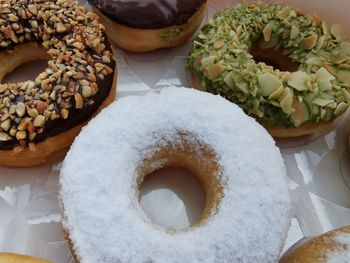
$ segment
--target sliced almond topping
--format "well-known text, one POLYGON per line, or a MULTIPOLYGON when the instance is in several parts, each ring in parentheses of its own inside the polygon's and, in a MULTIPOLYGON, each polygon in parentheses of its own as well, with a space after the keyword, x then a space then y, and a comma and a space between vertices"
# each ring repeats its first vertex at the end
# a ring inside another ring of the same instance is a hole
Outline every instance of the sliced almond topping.
POLYGON ((331 33, 334 37, 338 39, 345 40, 348 38, 347 35, 342 27, 338 24, 335 24, 331 26, 331 33))
POLYGON ((304 91, 309 89, 310 85, 310 77, 305 72, 301 71, 295 71, 297 72, 292 72, 288 81, 287 80, 288 85, 299 91, 304 91))
POLYGON ((349 103, 342 102, 340 103, 339 103, 334 113, 335 113, 336 116, 339 116, 347 110, 349 106, 349 103))
POLYGON ((290 9, 288 6, 285 6, 284 8, 277 13, 277 17, 281 20, 283 20, 287 18, 290 13, 291 10, 290 9))
POLYGON ((264 96, 268 96, 275 91, 279 89, 282 85, 282 83, 280 79, 274 75, 270 73, 264 73, 258 76, 258 82, 261 89, 261 95, 264 96))
POLYGON ((318 83, 321 90, 330 90, 332 87, 331 81, 335 79, 335 77, 328 72, 324 67, 321 67, 316 73, 316 78, 318 83))
POLYGON ((209 67, 208 68, 206 71, 207 75, 209 79, 213 79, 217 77, 222 73, 224 72, 226 68, 221 64, 216 63, 216 64, 213 65, 209 67))
POLYGON ((299 28, 298 28, 294 25, 292 25, 290 33, 290 39, 294 39, 298 37, 296 36, 298 36, 300 31, 299 32, 299 28))
POLYGON ((309 112, 307 107, 306 104, 301 101, 296 97, 293 97, 292 108, 295 110, 291 113, 291 117, 293 121, 295 126, 298 127, 303 123, 309 119, 309 112))
POLYGON ((317 43, 318 37, 315 33, 312 33, 311 35, 303 39, 301 43, 301 47, 306 50, 310 50, 315 47, 317 43))
POLYGON ((270 40, 273 29, 273 23, 271 22, 269 22, 264 28, 262 32, 263 34, 264 40, 267 42, 271 41, 270 40))

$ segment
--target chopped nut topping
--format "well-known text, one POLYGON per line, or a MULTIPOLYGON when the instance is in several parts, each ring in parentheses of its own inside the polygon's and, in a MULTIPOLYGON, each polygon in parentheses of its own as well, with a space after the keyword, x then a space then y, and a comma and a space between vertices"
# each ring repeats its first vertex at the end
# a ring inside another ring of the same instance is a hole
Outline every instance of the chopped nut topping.
POLYGON ((82 109, 84 104, 83 97, 78 93, 77 92, 74 96, 75 102, 75 108, 78 109, 82 109))
POLYGON ((2 93, 8 89, 8 85, 4 84, 0 84, 0 93, 2 93))
POLYGON ((16 112, 18 116, 19 117, 23 117, 26 111, 26 108, 24 103, 21 102, 17 104, 16 107, 16 112))
POLYGON ((65 119, 69 118, 68 117, 69 111, 65 109, 62 109, 60 113, 62 118, 65 119))
POLYGON ((7 134, 8 133, 0 132, 0 141, 8 141, 12 139, 12 137, 7 134))
POLYGON ((38 115, 34 120, 34 127, 43 127, 43 126, 45 123, 45 117, 42 115, 38 115))
POLYGON ((2 0, 0 4, 0 49, 5 50, 9 47, 15 47, 19 44, 36 41, 46 48, 49 57, 48 66, 34 81, 28 81, 14 84, 10 83, 0 84, 0 150, 2 142, 14 140, 16 150, 20 150, 29 145, 33 145, 30 141, 34 140, 37 135, 45 131, 47 122, 59 119, 68 119, 71 110, 87 108, 95 102, 94 96, 99 90, 98 83, 114 70, 111 68, 112 58, 112 53, 104 43, 105 34, 103 26, 99 23, 96 15, 79 6, 75 0, 26 0, 22 1, 2 0))
POLYGON ((11 120, 9 119, 4 120, 6 121, 1 122, 0 128, 5 131, 8 131, 10 129, 11 125, 11 120))
POLYGON ((83 86, 82 89, 82 94, 84 98, 88 98, 92 96, 92 91, 91 87, 87 86, 83 86))
POLYGON ((18 131, 16 134, 16 138, 17 140, 21 140, 26 139, 27 136, 26 131, 18 131))

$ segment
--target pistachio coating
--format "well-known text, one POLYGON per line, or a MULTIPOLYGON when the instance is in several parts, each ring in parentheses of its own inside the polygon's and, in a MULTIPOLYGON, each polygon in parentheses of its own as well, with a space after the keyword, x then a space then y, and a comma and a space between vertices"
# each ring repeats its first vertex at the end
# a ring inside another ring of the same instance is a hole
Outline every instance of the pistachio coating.
POLYGON ((311 124, 329 121, 334 119, 340 115, 348 108, 350 101, 350 43, 346 42, 346 36, 339 25, 328 26, 326 22, 315 16, 303 14, 298 10, 280 3, 270 4, 259 3, 239 4, 220 12, 205 25, 193 43, 189 57, 188 66, 193 75, 200 81, 200 87, 206 91, 223 96, 237 104, 249 115, 255 118, 261 123, 268 126, 298 127, 303 124, 311 124), (249 51, 253 44, 258 44, 261 49, 281 49, 298 67, 294 73, 274 68, 263 62, 256 62, 249 51))

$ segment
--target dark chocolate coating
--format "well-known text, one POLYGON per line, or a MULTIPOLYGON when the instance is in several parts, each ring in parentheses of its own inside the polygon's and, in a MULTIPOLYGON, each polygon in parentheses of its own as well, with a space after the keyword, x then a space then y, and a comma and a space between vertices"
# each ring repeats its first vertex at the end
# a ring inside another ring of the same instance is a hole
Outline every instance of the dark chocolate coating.
MULTIPOLYGON (((114 73, 106 75, 103 80, 97 79, 97 83, 99 91, 92 97, 95 103, 91 105, 87 105, 82 109, 76 109, 73 107, 69 109, 69 114, 67 119, 59 119, 52 121, 48 121, 45 125, 44 131, 36 136, 33 142, 38 143, 44 141, 47 137, 51 137, 59 134, 63 132, 67 131, 76 126, 83 123, 88 120, 96 112, 99 107, 109 95, 112 88, 113 78, 114 80, 114 73)), ((14 139, 7 141, 0 142, 0 150, 11 150, 18 144, 18 140, 14 139)), ((111 50, 111 45, 106 36, 105 37, 105 43, 108 48, 106 49, 111 50)), ((113 59, 109 65, 114 71, 115 65, 115 61, 113 59)), ((58 104, 57 106, 58 110, 59 108, 58 104)), ((30 141, 27 139, 28 143, 30 141)))
POLYGON ((89 120, 109 95, 112 88, 116 63, 112 57, 111 45, 107 38, 102 26, 98 23, 97 16, 81 8, 76 1, 64 1, 56 5, 50 0, 37 1, 33 0, 18 1, 0 0, 0 38, 3 42, 0 48, 0 52, 16 51, 16 46, 29 42, 35 42, 43 47, 56 53, 48 54, 52 64, 48 65, 49 72, 44 79, 48 81, 45 86, 42 78, 32 83, 34 89, 26 91, 22 89, 22 83, 4 84, 6 88, 0 94, 1 107, 0 112, 1 122, 8 119, 9 127, 5 128, 1 127, 2 139, 0 143, 0 150, 10 150, 19 145, 26 147, 30 142, 39 143, 46 139, 67 131, 89 120), (24 109, 21 115, 15 112, 9 113, 10 107, 22 105, 24 109), (93 89, 84 97, 82 79, 86 86, 94 83, 93 89), (40 117, 36 124, 34 115, 29 113, 29 109, 36 110, 40 117), (17 132, 20 126, 26 136, 19 137, 17 132), (75 20, 77 11, 83 19, 75 20), (55 21, 51 19, 53 15, 57 15, 55 21), (55 70, 59 75, 53 77, 55 70), (46 15, 39 13, 44 10, 46 15), (5 97, 7 102, 3 104, 5 97), (29 13, 22 11, 26 9, 29 13), (96 37, 99 41, 95 43, 96 37), (12 85, 12 89, 7 89, 12 85), (92 78, 92 81, 86 81, 92 78))
POLYGON ((206 0, 87 0, 103 14, 115 22, 131 27, 145 29, 153 29, 166 27, 174 25, 182 25, 197 11, 206 0))

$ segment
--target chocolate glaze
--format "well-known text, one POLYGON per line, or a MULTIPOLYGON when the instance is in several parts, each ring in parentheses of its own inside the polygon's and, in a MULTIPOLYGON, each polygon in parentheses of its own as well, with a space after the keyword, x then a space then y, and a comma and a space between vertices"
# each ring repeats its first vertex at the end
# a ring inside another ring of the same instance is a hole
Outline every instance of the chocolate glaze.
POLYGON ((197 11, 206 0, 87 0, 104 15, 116 22, 124 25, 137 28, 150 29, 161 28, 176 25, 182 25, 197 11))
MULTIPOLYGON (((94 73, 98 90, 96 94, 88 98, 82 98, 84 103, 83 108, 76 109, 74 96, 76 92, 82 95, 82 88, 80 84, 69 89, 75 90, 67 92, 68 96, 62 98, 64 91, 58 91, 58 95, 59 100, 54 99, 46 100, 41 100, 39 93, 29 94, 24 95, 23 90, 11 91, 7 91, 0 94, 0 99, 7 98, 10 100, 9 105, 17 105, 18 102, 23 102, 25 106, 36 107, 34 102, 39 100, 46 103, 47 100, 55 110, 50 112, 55 114, 60 117, 51 121, 51 118, 46 119, 39 129, 33 126, 27 128, 27 136, 30 128, 34 137, 32 142, 29 136, 22 140, 18 141, 13 135, 8 136, 14 138, 6 141, 0 141, 0 150, 11 150, 20 143, 24 148, 30 142, 38 143, 44 141, 47 137, 51 137, 69 130, 74 127, 87 121, 96 111, 109 95, 112 88, 114 78, 114 74, 109 72, 111 68, 114 73, 116 62, 108 56, 113 54, 110 43, 98 22, 96 16, 81 9, 75 1, 64 1, 61 6, 64 15, 68 11, 79 11, 84 18, 83 20, 77 21, 67 15, 63 22, 73 21, 78 22, 77 27, 69 27, 65 26, 63 31, 50 33, 50 40, 45 47, 49 49, 56 49, 61 51, 60 45, 72 51, 68 58, 66 67, 61 68, 60 78, 55 81, 51 80, 49 81, 52 86, 61 85, 68 88, 70 83, 78 82, 81 77, 77 78, 71 77, 61 77, 75 64, 79 66, 86 65, 76 61, 76 47, 69 46, 66 40, 83 41, 91 41, 91 37, 97 37, 104 40, 104 46, 94 47, 86 42, 83 51, 88 53, 90 60, 84 62, 89 63, 98 63, 109 67, 108 72, 98 74, 94 73), (66 119, 62 119, 61 106, 69 112, 66 119), (108 63, 103 63, 102 58, 103 54, 112 60, 108 63), (90 30, 85 33, 85 28, 90 30), (69 62, 73 62, 72 66, 69 62)), ((6 40, 4 45, 0 48, 0 52, 4 52, 15 50, 16 46, 28 42, 36 42, 43 45, 43 38, 44 34, 48 33, 47 28, 55 29, 57 25, 57 21, 53 22, 49 17, 57 13, 57 7, 52 7, 51 0, 41 1, 39 2, 34 0, 20 1, 0 0, 0 8, 2 8, 2 12, 0 12, 0 38, 6 40), (37 5, 37 10, 45 10, 51 15, 36 17, 37 26, 31 30, 35 11, 30 11, 29 5, 37 5), (17 29, 12 31, 13 23, 9 18, 9 14, 17 15, 17 29), (21 15, 19 10, 28 10, 34 15, 31 17, 25 13, 21 15)), ((28 111, 21 117, 17 114, 10 114, 11 118, 5 117, 11 121, 10 126, 17 129, 23 119, 29 117, 28 111)), ((48 91, 42 90, 42 83, 35 85, 36 90, 49 95, 48 91)), ((83 79, 88 79, 88 70, 80 70, 83 79)), ((0 113, 1 117, 10 109, 2 108, 0 113)), ((51 62, 57 62, 58 57, 52 56, 51 62)), ((9 134, 9 130, 0 129, 1 132, 9 134)), ((65 65, 66 58, 59 63, 65 65)), ((15 84, 15 88, 20 88, 20 85, 15 84)), ((37 109, 41 115, 43 110, 37 109)))
MULTIPOLYGON (((102 80, 97 78, 97 83, 99 91, 92 97, 95 103, 91 105, 87 105, 82 109, 75 109, 73 104, 73 107, 69 109, 69 114, 67 119, 59 119, 52 121, 48 121, 45 125, 44 131, 36 136, 33 142, 38 143, 44 141, 47 137, 51 137, 59 134, 87 121, 96 111, 108 96, 111 90, 113 81, 114 74, 109 74, 102 80)), ((11 150, 18 144, 18 140, 14 139, 8 141, 0 142, 0 150, 11 150)), ((104 36, 106 45, 111 52, 111 45, 106 36, 104 36)), ((115 61, 113 60, 107 65, 114 70, 115 66, 115 61)), ((58 105, 57 104, 57 109, 60 109, 58 105)), ((28 143, 30 141, 27 139, 28 143)))

